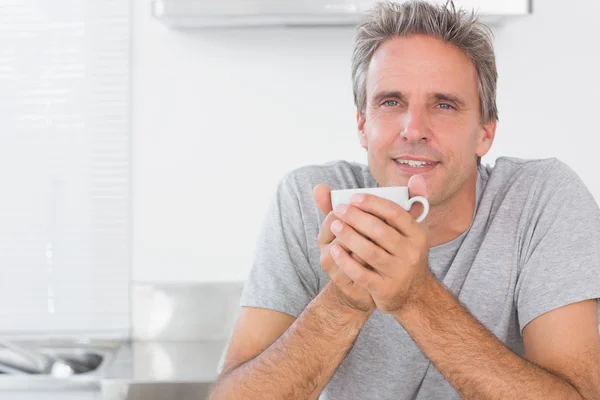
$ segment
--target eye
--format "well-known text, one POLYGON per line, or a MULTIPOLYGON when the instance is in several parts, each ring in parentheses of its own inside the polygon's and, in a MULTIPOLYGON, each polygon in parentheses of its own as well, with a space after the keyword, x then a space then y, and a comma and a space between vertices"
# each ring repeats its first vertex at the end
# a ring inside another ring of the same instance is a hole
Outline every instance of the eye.
POLYGON ((453 109, 455 108, 451 105, 447 103, 440 103, 438 106, 442 109, 449 110, 453 109))
POLYGON ((394 107, 398 105, 399 105, 398 101, 394 100, 387 100, 383 102, 383 104, 390 107, 394 107))

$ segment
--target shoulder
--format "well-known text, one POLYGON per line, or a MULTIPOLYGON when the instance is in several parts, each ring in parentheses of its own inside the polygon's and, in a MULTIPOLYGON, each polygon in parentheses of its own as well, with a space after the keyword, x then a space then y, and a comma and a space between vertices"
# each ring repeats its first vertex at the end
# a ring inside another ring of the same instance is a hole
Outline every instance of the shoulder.
POLYGON ((550 171, 557 170, 569 169, 568 166, 556 158, 536 159, 523 159, 511 157, 499 157, 496 161, 494 166, 488 166, 482 167, 484 173, 491 177, 503 176, 515 178, 515 177, 524 179, 541 176, 550 171))
POLYGON ((587 191, 586 187, 576 172, 566 164, 557 158, 537 159, 529 160, 516 158, 502 157, 496 161, 495 167, 484 167, 485 180, 497 182, 512 187, 527 188, 529 193, 534 192, 540 195, 549 195, 577 191, 587 191))
POLYGON ((522 221, 524 229, 528 227, 533 230, 545 227, 549 227, 559 220, 563 223, 567 221, 577 225, 586 224, 591 220, 600 222, 600 210, 591 192, 576 172, 562 161, 556 158, 552 158, 540 160, 524 160, 513 158, 499 158, 493 168, 486 167, 482 175, 487 175, 486 192, 496 210, 503 207, 509 211, 510 216, 522 221))

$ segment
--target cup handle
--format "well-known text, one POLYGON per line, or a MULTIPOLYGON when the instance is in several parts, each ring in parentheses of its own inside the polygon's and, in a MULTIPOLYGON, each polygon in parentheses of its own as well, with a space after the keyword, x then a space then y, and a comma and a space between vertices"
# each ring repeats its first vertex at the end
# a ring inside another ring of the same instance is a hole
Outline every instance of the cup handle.
POLYGON ((418 202, 422 204, 424 208, 422 214, 415 220, 419 223, 423 221, 426 217, 428 215, 430 206, 428 201, 425 197, 421 196, 416 196, 411 198, 410 198, 408 202, 407 201, 408 208, 410 211, 410 207, 416 202, 418 202))

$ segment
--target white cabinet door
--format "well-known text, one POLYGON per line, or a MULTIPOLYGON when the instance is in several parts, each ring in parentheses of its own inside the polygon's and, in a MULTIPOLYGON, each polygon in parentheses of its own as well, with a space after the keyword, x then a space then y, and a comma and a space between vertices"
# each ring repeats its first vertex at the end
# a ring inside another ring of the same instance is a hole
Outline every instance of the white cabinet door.
POLYGON ((468 10, 474 9, 480 13, 488 15, 522 15, 530 12, 530 0, 455 0, 454 3, 457 7, 462 7, 468 10))
MULTIPOLYGON (((463 8, 467 10, 475 9, 480 15, 490 15, 494 16, 503 15, 524 15, 530 13, 530 0, 454 0, 454 4, 459 8, 463 8)), ((359 5, 359 9, 364 10, 371 8, 374 3, 378 2, 378 0, 356 0, 359 5)), ((429 0, 430 3, 439 4, 445 4, 448 0, 429 0)), ((397 2, 403 2, 409 0, 393 0, 397 2)))
MULTIPOLYGON (((355 25, 359 20, 363 12, 371 9, 378 0, 215 0, 152 0, 152 14, 171 27, 218 27, 283 25, 355 25)), ((502 20, 506 17, 530 14, 530 0, 453 0, 457 6, 470 10, 475 9, 482 21, 494 23, 502 20)), ((447 0, 426 0, 432 3, 445 4, 447 0)), ((392 0, 401 3, 409 0, 392 0)))

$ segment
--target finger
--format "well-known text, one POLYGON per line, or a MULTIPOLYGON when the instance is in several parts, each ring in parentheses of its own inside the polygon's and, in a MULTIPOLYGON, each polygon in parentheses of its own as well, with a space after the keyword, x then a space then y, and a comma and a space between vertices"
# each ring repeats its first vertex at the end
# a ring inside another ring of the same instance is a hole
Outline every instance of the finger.
POLYGON ((401 243, 404 238, 400 233, 385 222, 380 218, 351 205, 339 204, 334 210, 334 214, 341 220, 352 227, 359 233, 379 246, 391 254, 396 254, 401 246, 401 243))
POLYGON ((417 174, 412 176, 411 177, 408 182, 409 194, 410 197, 420 196, 427 197, 428 192, 425 180, 422 175, 417 174))
POLYGON ((355 283, 337 266, 333 260, 335 266, 336 267, 327 272, 331 280, 341 289, 352 287, 355 283))
POLYGON ((351 252, 340 242, 336 238, 330 228, 332 222, 338 219, 336 215, 331 211, 324 220, 321 225, 319 233, 317 238, 317 242, 321 245, 328 245, 335 241, 335 243, 343 246, 351 255, 356 261, 363 265, 368 266, 368 264, 357 255, 351 252))
POLYGON ((322 245, 331 243, 335 239, 335 235, 331 231, 330 227, 333 222, 339 218, 331 211, 326 217, 321 224, 319 232, 317 239, 317 242, 322 245))
POLYGON ((332 245, 336 244, 340 246, 354 259, 360 264, 372 270, 374 270, 368 264, 355 253, 351 252, 347 247, 336 238, 332 243, 332 245))
POLYGON ((389 200, 369 194, 361 194, 360 196, 354 195, 351 198, 351 204, 356 207, 368 213, 372 214, 386 222, 390 226, 406 236, 410 236, 415 233, 419 226, 415 218, 399 205, 389 200))
POLYGON ((350 225, 338 220, 333 223, 331 227, 333 232, 338 240, 350 251, 354 253, 368 264, 377 270, 384 268, 390 259, 391 255, 383 249, 361 235, 353 229, 350 225))
POLYGON ((360 264, 368 268, 369 269, 373 270, 373 268, 368 265, 365 261, 360 258, 357 254, 353 253, 346 248, 345 247, 341 242, 340 245, 341 246, 350 254, 350 256, 354 259, 360 264))
POLYGON ((368 268, 369 269, 373 270, 373 268, 368 265, 368 264, 355 253, 351 252, 347 247, 336 238, 331 244, 333 245, 336 244, 340 246, 354 259, 360 264, 368 268))
MULTIPOLYGON (((335 246, 339 246, 347 252, 356 262, 365 267, 371 271, 374 271, 374 269, 358 256, 350 251, 346 246, 337 239, 334 240, 334 241, 325 245, 321 246, 321 256, 319 261, 324 271, 331 277, 335 274, 337 274, 338 267, 337 265, 331 256, 330 251, 331 247, 335 246)), ((353 283, 352 281, 349 282, 353 283)))
POLYGON ((330 247, 334 245, 338 245, 342 247, 349 255, 359 263, 362 265, 372 269, 369 265, 356 254, 350 251, 339 239, 335 238, 330 244, 330 247))
MULTIPOLYGON (((408 182, 409 194, 410 197, 421 196, 427 198, 428 196, 428 192, 425 180, 423 176, 418 174, 411 176, 408 182)), ((410 209, 409 212, 415 219, 421 215, 423 211, 423 205, 419 202, 415 202, 410 209)))
POLYGON ((332 256, 330 251, 331 247, 336 246, 340 246, 339 242, 336 240, 328 245, 324 246, 321 255, 320 262, 322 267, 327 273, 331 279, 340 288, 348 286, 352 286, 354 283, 346 274, 341 271, 332 256))
POLYGON ((339 269, 352 281, 363 287, 370 292, 375 292, 377 288, 381 283, 383 279, 378 272, 369 270, 360 264, 350 256, 344 249, 339 246, 332 246, 331 251, 332 256, 339 269))
POLYGON ((328 272, 332 271, 334 269, 338 267, 335 262, 331 256, 330 251, 331 247, 336 246, 341 246, 345 251, 350 252, 337 238, 329 243, 320 246, 320 253, 321 251, 320 259, 320 263, 324 270, 328 272))
POLYGON ((322 213, 326 215, 332 211, 331 198, 331 190, 328 185, 324 184, 319 184, 314 187, 313 191, 313 195, 315 202, 322 213))

